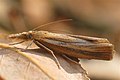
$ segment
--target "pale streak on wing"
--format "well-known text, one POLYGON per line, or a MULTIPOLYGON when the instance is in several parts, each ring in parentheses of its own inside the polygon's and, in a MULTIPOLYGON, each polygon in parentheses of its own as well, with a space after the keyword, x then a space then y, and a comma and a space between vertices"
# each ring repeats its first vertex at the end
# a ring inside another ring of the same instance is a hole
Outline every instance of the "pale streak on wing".
POLYGON ((89 37, 76 35, 63 35, 62 33, 61 37, 59 34, 57 37, 47 37, 44 39, 42 40, 44 41, 51 44, 51 45, 55 45, 68 48, 79 50, 83 51, 96 52, 107 52, 112 51, 113 47, 113 45, 109 43, 110 42, 106 39, 102 38, 89 37))
MULTIPOLYGON (((55 36, 46 37, 43 41, 45 41, 52 44, 61 46, 75 49, 89 51, 94 52, 92 51, 97 52, 102 52, 111 51, 113 48, 113 46, 107 39, 103 38, 90 37, 86 36, 78 35, 62 34, 55 34, 55 36)), ((54 35, 54 33, 50 33, 53 35, 54 35)))
POLYGON ((78 35, 68 35, 72 37, 81 39, 89 41, 95 43, 109 43, 109 41, 105 38, 99 38, 86 36, 78 35))

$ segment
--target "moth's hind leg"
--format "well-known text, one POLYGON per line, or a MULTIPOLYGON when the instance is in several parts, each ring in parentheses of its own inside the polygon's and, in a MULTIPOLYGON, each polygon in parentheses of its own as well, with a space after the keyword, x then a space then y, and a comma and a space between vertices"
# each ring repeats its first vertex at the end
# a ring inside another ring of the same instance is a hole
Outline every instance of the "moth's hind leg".
POLYGON ((62 55, 64 58, 76 64, 79 64, 80 59, 79 61, 78 58, 70 57, 72 56, 62 55))
POLYGON ((67 55, 62 55, 66 59, 72 62, 79 65, 81 67, 81 69, 83 69, 81 70, 83 73, 87 74, 87 71, 81 65, 79 62, 81 61, 78 58, 75 58, 67 55), (82 70, 83 70, 83 71, 82 70))
POLYGON ((34 43, 39 47, 44 49, 50 53, 51 53, 54 58, 57 65, 60 70, 60 64, 58 60, 53 51, 45 46, 39 42, 34 40, 34 43))

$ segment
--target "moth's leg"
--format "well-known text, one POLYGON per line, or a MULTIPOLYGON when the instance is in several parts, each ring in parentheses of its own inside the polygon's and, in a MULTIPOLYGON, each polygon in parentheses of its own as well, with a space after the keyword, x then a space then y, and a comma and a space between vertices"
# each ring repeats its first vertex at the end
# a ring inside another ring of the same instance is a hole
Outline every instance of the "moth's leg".
MULTIPOLYGON (((8 45, 13 45, 20 44, 26 41, 19 41, 21 42, 11 43, 8 45)), ((27 46, 25 49, 26 49, 30 46, 32 45, 33 41, 33 39, 27 46)))
POLYGON ((39 42, 38 41, 34 41, 34 42, 37 46, 46 50, 50 53, 51 53, 54 58, 57 65, 60 70, 60 64, 57 58, 53 52, 53 51, 48 48, 39 42))
POLYGON ((3 53, 0 60, 0 66, 4 57, 3 53))
POLYGON ((34 40, 32 40, 27 46, 25 49, 28 49, 29 46, 31 46, 34 40))
POLYGON ((30 65, 31 67, 31 63, 30 60, 24 72, 25 77, 27 78, 29 76, 28 72, 29 74, 30 65))
POLYGON ((70 57, 66 55, 62 55, 63 57, 72 62, 76 64, 79 64, 79 60, 76 58, 70 57))
MULTIPOLYGON (((26 46, 25 50, 29 48, 28 47, 32 45, 33 41, 33 40, 26 46)), ((17 60, 19 60, 20 56, 18 56, 17 60)))
POLYGON ((20 44, 26 41, 21 41, 19 42, 13 43, 9 43, 9 45, 13 45, 20 44))
POLYGON ((30 68, 31 62, 29 62, 27 66, 26 72, 28 72, 29 68, 30 68))
MULTIPOLYGON (((19 42, 13 43, 9 43, 9 45, 13 45, 20 44, 26 41, 21 41, 19 42)), ((18 56, 17 60, 19 60, 20 56, 18 56)))
POLYGON ((80 60, 77 58, 71 57, 66 55, 62 55, 63 57, 72 62, 79 65, 82 69, 83 71, 83 73, 87 74, 87 72, 82 66, 79 62, 80 60))

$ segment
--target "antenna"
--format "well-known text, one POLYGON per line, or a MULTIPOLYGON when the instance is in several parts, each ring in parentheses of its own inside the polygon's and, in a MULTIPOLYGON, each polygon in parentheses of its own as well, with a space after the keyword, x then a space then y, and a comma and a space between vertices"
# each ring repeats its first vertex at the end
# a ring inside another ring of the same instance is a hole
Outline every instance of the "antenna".
POLYGON ((41 25, 33 29, 34 30, 35 30, 42 27, 56 23, 68 21, 71 21, 73 19, 62 19, 64 20, 59 20, 51 22, 50 22, 46 24, 41 25))

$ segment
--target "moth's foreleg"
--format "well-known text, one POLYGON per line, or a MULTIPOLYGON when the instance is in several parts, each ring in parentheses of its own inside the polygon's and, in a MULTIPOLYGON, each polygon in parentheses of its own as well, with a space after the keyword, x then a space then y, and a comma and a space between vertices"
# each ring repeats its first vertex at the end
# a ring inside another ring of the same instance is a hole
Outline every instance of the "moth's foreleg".
POLYGON ((9 43, 9 45, 13 45, 20 44, 26 41, 21 41, 19 42, 13 43, 9 43))
MULTIPOLYGON (((9 45, 14 45, 24 43, 26 41, 21 41, 19 42, 13 43, 9 43, 9 45)), ((20 56, 17 56, 19 57, 15 60, 19 60, 20 56)))
POLYGON ((28 76, 30 75, 28 75, 31 64, 31 61, 30 61, 27 66, 24 72, 26 74, 24 74, 27 79, 28 76))
POLYGON ((29 48, 27 47, 30 47, 34 41, 33 39, 26 47, 25 50, 29 48))
MULTIPOLYGON (((33 40, 26 46, 25 50, 29 49, 27 48, 30 47, 32 45, 33 41, 33 40)), ((20 54, 17 59, 18 61, 20 57, 20 54)))
POLYGON ((4 57, 3 53, 0 60, 0 66, 2 63, 2 61, 4 57))
POLYGON ((58 60, 53 51, 45 46, 39 42, 34 40, 34 43, 39 47, 44 49, 50 53, 51 53, 54 58, 57 65, 60 70, 60 64, 58 60))

